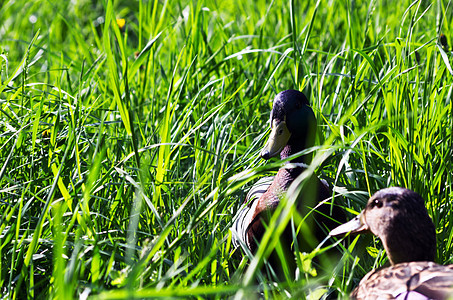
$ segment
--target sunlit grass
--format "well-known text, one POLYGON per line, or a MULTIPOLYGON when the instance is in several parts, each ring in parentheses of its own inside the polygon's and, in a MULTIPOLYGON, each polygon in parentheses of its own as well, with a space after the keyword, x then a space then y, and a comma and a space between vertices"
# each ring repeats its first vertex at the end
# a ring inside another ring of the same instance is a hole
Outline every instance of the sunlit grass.
MULTIPOLYGON (((452 1, 402 1, 322 1, 314 2, 218 1, 35 1, 6 1, 0 8, 0 78, 0 161, 0 285, 3 298, 60 297, 138 298, 149 297, 278 297, 317 298, 334 292, 344 298, 367 271, 386 262, 379 240, 359 238, 340 248, 344 254, 341 261, 308 264, 317 253, 298 254, 299 273, 295 282, 274 282, 266 269, 252 270, 255 263, 261 266, 268 251, 264 247, 254 259, 241 258, 232 252, 230 225, 251 184, 261 176, 271 174, 281 163, 266 164, 257 156, 266 136, 272 99, 280 90, 302 89, 309 97, 318 120, 318 145, 312 169, 335 187, 333 195, 352 215, 362 209, 370 193, 393 184, 411 188, 422 195, 437 228, 439 264, 453 263, 452 196, 453 119, 452 112, 453 75, 452 66, 452 1)), ((288 221, 289 205, 271 227, 288 221)), ((269 234, 269 245, 275 245, 275 238, 269 234)))

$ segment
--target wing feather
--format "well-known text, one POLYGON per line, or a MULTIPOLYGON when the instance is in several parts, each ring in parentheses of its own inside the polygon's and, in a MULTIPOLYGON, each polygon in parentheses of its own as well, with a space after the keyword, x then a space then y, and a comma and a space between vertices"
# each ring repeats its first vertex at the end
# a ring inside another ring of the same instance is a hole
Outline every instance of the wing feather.
POLYGON ((235 220, 231 228, 232 233, 232 243, 235 248, 241 247, 250 249, 251 242, 248 238, 247 231, 248 225, 252 223, 253 214, 260 198, 268 189, 274 179, 273 175, 268 177, 264 177, 257 181, 252 187, 247 194, 244 203, 235 216, 235 220))
POLYGON ((361 280, 359 285, 351 294, 351 299, 447 299, 453 295, 453 265, 445 266, 439 265, 433 262, 428 262, 416 262, 402 263, 386 268, 373 271, 369 273, 361 280))

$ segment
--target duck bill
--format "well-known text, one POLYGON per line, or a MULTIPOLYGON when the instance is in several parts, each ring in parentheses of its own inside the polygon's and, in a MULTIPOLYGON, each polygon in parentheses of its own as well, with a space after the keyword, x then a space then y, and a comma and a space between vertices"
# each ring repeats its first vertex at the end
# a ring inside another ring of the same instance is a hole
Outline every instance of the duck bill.
POLYGON ((360 233, 369 231, 369 227, 368 226, 365 222, 363 215, 363 213, 362 213, 357 216, 348 222, 339 226, 332 230, 329 234, 331 236, 335 236, 344 235, 348 233, 360 233))
POLYGON ((290 138, 291 134, 287 127, 286 122, 282 121, 278 122, 277 120, 273 120, 271 131, 268 141, 263 149, 260 154, 262 158, 266 159, 266 160, 279 154, 287 144, 290 138))

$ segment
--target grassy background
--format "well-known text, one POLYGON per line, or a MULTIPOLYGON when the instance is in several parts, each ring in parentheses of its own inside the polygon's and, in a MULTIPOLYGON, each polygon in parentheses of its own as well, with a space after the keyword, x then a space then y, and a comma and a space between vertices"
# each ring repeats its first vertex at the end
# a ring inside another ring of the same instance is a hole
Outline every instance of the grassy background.
POLYGON ((352 215, 361 209, 370 193, 393 184, 407 187, 421 193, 438 230, 438 263, 453 263, 452 186, 452 101, 453 82, 452 59, 453 10, 451 1, 344 1, 185 1, 181 0, 95 1, 2 1, 0 12, 1 83, 0 88, 0 285, 2 298, 47 297, 113 298, 179 296, 195 298, 241 296, 283 297, 318 298, 334 291, 343 298, 364 274, 387 260, 378 239, 363 242, 368 249, 357 258, 353 253, 363 239, 355 239, 335 268, 314 270, 299 261, 300 273, 296 282, 274 283, 249 267, 248 260, 233 255, 229 228, 250 184, 277 164, 266 166, 257 155, 265 141, 272 98, 284 89, 302 89, 310 98, 319 126, 316 172, 331 183, 352 215))

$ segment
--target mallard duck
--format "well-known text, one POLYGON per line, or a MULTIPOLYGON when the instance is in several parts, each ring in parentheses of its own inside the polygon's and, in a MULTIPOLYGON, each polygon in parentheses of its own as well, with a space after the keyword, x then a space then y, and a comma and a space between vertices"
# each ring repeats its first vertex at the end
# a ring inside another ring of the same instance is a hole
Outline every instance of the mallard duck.
MULTIPOLYGON (((266 177, 259 180, 247 194, 243 207, 238 211, 231 229, 233 233, 232 241, 235 248, 242 246, 254 253, 265 231, 263 224, 268 222, 270 215, 278 205, 282 196, 291 184, 306 168, 311 159, 310 155, 303 155, 291 160, 287 167, 282 167, 274 177, 266 177)), ((314 113, 309 105, 309 101, 303 93, 295 90, 286 90, 276 95, 270 117, 271 132, 268 141, 260 154, 262 158, 267 159, 279 155, 282 160, 286 159, 290 156, 313 146, 314 144, 317 125, 314 113)), ((304 205, 312 208, 321 201, 331 197, 331 193, 326 183, 320 181, 316 176, 311 176, 307 189, 308 193, 298 198, 297 208, 301 211, 307 211, 304 205)), ((336 206, 331 207, 330 202, 318 208, 319 217, 316 221, 327 227, 327 231, 318 228, 316 235, 324 238, 328 235, 328 231, 339 224, 328 217, 337 214, 344 216, 343 211, 336 206)), ((283 234, 280 240, 287 240, 287 249, 293 240, 291 231, 289 227, 283 234)))
POLYGON ((354 233, 370 232, 379 237, 383 244, 390 262, 391 266, 369 272, 360 282, 358 286, 351 294, 351 299, 446 299, 453 294, 453 265, 445 266, 439 265, 433 262, 435 257, 436 247, 435 227, 425 207, 423 198, 415 192, 401 187, 392 187, 378 191, 369 199, 365 208, 357 217, 331 231, 330 236, 342 235, 349 232, 354 233))

